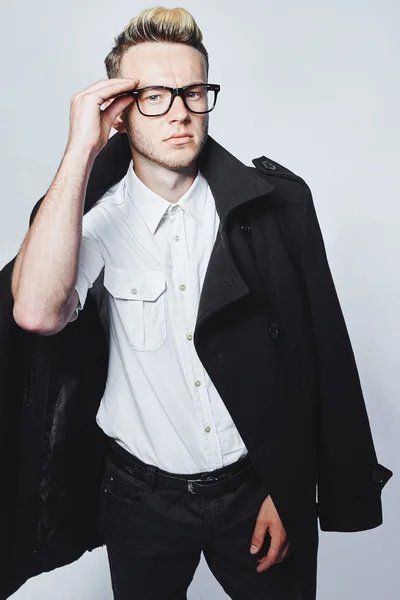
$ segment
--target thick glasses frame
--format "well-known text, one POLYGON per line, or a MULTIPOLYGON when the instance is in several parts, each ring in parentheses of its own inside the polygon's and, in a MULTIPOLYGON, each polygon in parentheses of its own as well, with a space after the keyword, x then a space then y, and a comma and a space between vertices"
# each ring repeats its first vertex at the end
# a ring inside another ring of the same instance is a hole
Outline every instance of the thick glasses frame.
POLYGON ((154 117, 166 114, 170 109, 176 96, 180 96, 181 97, 186 108, 191 112, 195 114, 203 114, 211 112, 214 109, 220 89, 220 85, 218 84, 199 83, 189 85, 179 88, 175 88, 159 85, 153 85, 135 89, 120 95, 133 95, 135 99, 139 111, 143 116, 150 117, 154 117), (152 88, 165 89, 171 91, 171 100, 167 110, 161 113, 153 115, 148 115, 142 112, 139 106, 139 102, 138 98, 139 92, 152 88), (184 96, 184 93, 191 88, 195 88, 200 85, 204 86, 208 90, 215 91, 214 104, 208 111, 193 111, 188 105, 184 96))

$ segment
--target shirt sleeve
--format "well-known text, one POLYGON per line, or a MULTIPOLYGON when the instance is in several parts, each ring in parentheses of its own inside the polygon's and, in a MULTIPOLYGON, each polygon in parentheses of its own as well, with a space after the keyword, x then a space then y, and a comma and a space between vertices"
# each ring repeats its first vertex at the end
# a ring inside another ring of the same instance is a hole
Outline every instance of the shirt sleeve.
POLYGON ((80 311, 84 306, 88 291, 92 286, 104 265, 104 258, 103 247, 99 238, 94 229, 95 212, 95 207, 83 215, 82 226, 82 236, 77 277, 75 288, 77 292, 79 299, 77 307, 68 322, 72 322, 76 320, 80 311))

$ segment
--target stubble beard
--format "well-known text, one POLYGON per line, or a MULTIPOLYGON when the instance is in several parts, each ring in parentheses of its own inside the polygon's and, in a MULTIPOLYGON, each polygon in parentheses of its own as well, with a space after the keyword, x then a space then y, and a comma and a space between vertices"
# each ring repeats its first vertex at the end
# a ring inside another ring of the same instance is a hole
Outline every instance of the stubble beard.
POLYGON ((142 132, 137 130, 130 122, 127 127, 127 131, 130 145, 137 152, 151 161, 156 163, 165 168, 176 170, 182 169, 188 167, 200 154, 207 140, 209 120, 206 118, 201 134, 200 142, 194 152, 193 149, 193 142, 190 143, 191 148, 188 152, 188 148, 187 144, 174 146, 174 154, 169 157, 163 156, 155 149, 150 137, 146 137, 142 132))

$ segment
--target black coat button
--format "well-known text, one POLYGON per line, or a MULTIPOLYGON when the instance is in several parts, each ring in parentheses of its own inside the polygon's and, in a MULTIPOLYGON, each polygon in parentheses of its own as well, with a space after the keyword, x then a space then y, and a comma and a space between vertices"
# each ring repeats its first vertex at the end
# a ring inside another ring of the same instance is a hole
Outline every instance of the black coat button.
POLYGON ((271 323, 271 324, 268 331, 269 331, 270 337, 273 339, 277 339, 279 335, 279 327, 277 323, 271 323))
POLYGON ((381 471, 377 470, 374 470, 372 474, 372 480, 376 483, 382 483, 384 479, 383 473, 381 471))
POLYGON ((262 164, 266 169, 275 170, 276 170, 276 166, 272 163, 266 160, 264 160, 263 159, 262 164))
POLYGON ((241 224, 240 227, 244 234, 248 236, 250 236, 252 235, 252 231, 250 226, 247 224, 241 224))
POLYGON ((215 356, 213 359, 214 362, 218 362, 224 358, 224 354, 220 354, 220 355, 215 356))

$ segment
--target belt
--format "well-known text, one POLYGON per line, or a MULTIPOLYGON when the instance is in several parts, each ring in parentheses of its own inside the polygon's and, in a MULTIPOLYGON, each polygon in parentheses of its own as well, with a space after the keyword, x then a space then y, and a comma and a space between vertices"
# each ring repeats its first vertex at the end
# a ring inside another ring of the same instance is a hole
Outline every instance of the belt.
POLYGON ((246 455, 230 465, 208 472, 199 473, 191 475, 170 473, 155 466, 145 463, 121 447, 118 443, 111 439, 108 454, 110 461, 117 467, 130 474, 136 478, 146 482, 154 489, 158 487, 174 489, 180 491, 187 491, 192 494, 205 495, 216 495, 232 491, 256 473, 249 454, 246 455))

